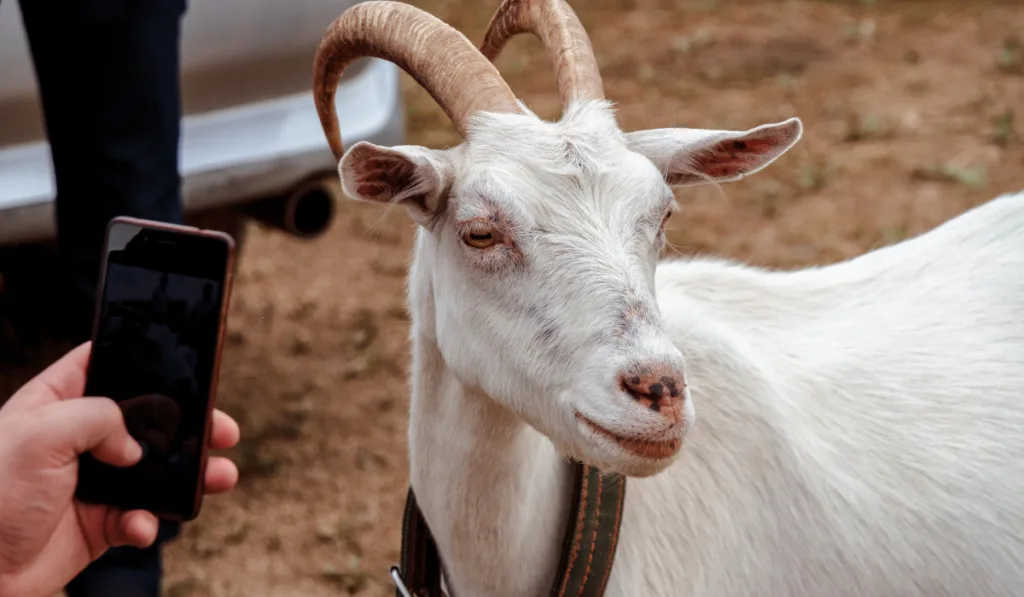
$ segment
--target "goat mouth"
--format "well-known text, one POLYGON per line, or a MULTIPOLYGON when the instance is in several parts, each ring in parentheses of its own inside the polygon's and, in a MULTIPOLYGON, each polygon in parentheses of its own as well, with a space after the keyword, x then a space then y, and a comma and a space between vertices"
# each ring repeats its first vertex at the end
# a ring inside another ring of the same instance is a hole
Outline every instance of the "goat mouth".
POLYGON ((666 440, 653 440, 630 438, 619 435, 599 425, 577 412, 575 417, 593 432, 612 441, 621 448, 634 455, 645 459, 660 460, 668 458, 676 454, 682 446, 682 438, 678 437, 666 440))

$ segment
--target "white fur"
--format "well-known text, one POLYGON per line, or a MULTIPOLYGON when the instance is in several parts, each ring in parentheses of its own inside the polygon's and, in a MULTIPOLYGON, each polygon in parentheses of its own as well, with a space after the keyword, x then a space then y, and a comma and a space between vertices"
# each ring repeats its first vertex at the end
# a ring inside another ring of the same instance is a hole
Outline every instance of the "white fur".
POLYGON ((448 151, 356 145, 339 166, 346 192, 359 199, 402 202, 421 224, 408 286, 412 315, 411 483, 445 560, 448 586, 458 597, 546 595, 557 564, 572 481, 566 455, 631 476, 609 596, 772 597, 1010 597, 1024 591, 1024 194, 1003 196, 916 238, 832 266, 778 273, 710 259, 657 261, 662 244, 656 225, 672 198, 666 181, 736 179, 733 174, 715 177, 694 158, 716 142, 772 132, 783 140, 744 173, 764 167, 798 140, 801 127, 796 119, 742 133, 678 129, 622 134, 604 102, 573 106, 560 122, 544 123, 532 115, 480 115, 466 143, 448 151), (686 443, 678 456, 654 462, 629 455, 576 422, 574 409, 623 434, 654 436, 664 421, 631 400, 616 384, 616 374, 631 363, 653 359, 684 370, 688 384, 686 443), (520 261, 484 255, 459 242, 454 223, 497 207, 514 230, 520 261), (414 166, 414 174, 379 193, 360 192, 357 181, 377 168, 362 158, 377 156, 414 166), (613 331, 626 304, 639 304, 653 313, 623 337, 613 331))

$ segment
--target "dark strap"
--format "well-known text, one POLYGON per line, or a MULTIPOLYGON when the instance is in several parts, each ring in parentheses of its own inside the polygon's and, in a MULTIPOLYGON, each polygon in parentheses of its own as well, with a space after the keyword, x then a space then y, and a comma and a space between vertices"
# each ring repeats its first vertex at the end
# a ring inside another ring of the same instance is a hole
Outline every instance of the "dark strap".
POLYGON ((626 480, 622 475, 603 474, 597 468, 577 462, 575 473, 574 497, 570 505, 570 516, 564 539, 562 556, 550 595, 554 597, 597 597, 602 596, 614 561, 624 501, 626 480))
MULTIPOLYGON (((560 562, 551 592, 551 597, 599 597, 603 594, 613 565, 623 508, 626 483, 625 477, 615 474, 605 474, 591 466, 576 462, 573 494, 560 562)), ((410 488, 408 493, 403 525, 400 575, 411 594, 417 597, 443 597, 441 586, 442 567, 437 547, 410 488)), ((403 596, 396 590, 396 597, 403 596)))
MULTIPOLYGON (((400 573, 412 595, 416 597, 442 597, 441 582, 441 563, 437 547, 427 524, 416 502, 411 486, 408 492, 403 521, 400 573)), ((402 597, 401 593, 396 590, 396 597, 402 597)))

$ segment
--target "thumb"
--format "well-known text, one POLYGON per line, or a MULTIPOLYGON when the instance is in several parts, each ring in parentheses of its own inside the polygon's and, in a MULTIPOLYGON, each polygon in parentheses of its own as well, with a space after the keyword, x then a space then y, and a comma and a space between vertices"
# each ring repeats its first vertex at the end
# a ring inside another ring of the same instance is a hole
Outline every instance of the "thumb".
POLYGON ((64 400, 40 409, 39 428, 34 435, 37 445, 60 459, 61 465, 70 462, 82 454, 90 451, 97 460, 115 466, 131 466, 142 458, 142 449, 138 442, 128 433, 121 410, 115 402, 107 398, 84 397, 64 400))

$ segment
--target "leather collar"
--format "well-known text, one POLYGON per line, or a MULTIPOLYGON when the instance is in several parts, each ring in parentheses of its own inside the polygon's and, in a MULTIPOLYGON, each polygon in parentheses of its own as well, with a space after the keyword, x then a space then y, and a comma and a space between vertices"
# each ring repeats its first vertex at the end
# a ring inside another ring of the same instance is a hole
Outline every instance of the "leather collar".
MULTIPOLYGON (((600 597, 604 592, 613 564, 622 516, 626 484, 626 477, 616 474, 606 474, 591 466, 577 462, 574 466, 574 488, 558 571, 550 593, 550 597, 600 597)), ((392 569, 392 576, 402 583, 413 597, 445 597, 442 587, 443 565, 434 539, 410 487, 404 513, 400 567, 392 569)), ((396 591, 396 597, 406 597, 399 587, 396 591)))

